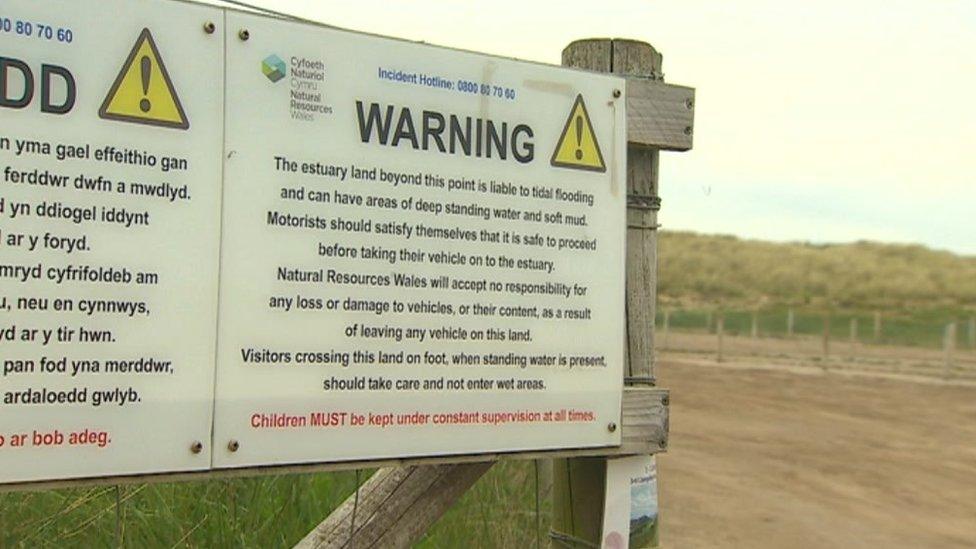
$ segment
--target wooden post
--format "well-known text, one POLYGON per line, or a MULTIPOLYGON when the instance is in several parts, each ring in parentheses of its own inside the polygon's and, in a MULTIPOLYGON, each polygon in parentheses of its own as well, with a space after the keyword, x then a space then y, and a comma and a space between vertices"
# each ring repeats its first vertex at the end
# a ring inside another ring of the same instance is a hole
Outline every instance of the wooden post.
POLYGON ((968 325, 968 336, 969 346, 970 350, 976 350, 976 316, 972 316, 974 317, 970 317, 968 325))
POLYGON ((825 312, 823 319, 822 352, 823 368, 827 370, 830 352, 830 335, 831 323, 830 312, 825 312))
MULTIPOLYGON (((631 383, 653 383, 654 375, 653 353, 657 271, 657 213, 660 208, 658 194, 659 148, 633 142, 633 134, 630 130, 627 154, 628 171, 627 252, 627 330, 625 374, 631 383)), ((606 459, 586 459, 557 460, 554 469, 554 488, 552 534, 562 547, 600 546, 603 515, 602 503, 605 490, 606 459)), ((563 65, 626 76, 629 80, 627 93, 629 98, 636 81, 649 82, 662 80, 662 56, 650 44, 628 40, 592 39, 573 42, 563 51, 563 65)), ((628 125, 633 128, 632 113, 628 112, 628 125)), ((693 108, 693 103, 689 98, 687 108, 693 108)), ((691 134, 690 125, 685 133, 691 134)))
POLYGON ((944 379, 950 379, 951 375, 953 352, 956 344, 957 334, 957 323, 953 322, 947 324, 944 331, 944 339, 943 343, 944 351, 944 379))
POLYGON ((668 307, 664 312, 663 324, 662 345, 662 349, 667 349, 669 344, 668 342, 669 338, 670 322, 670 310, 668 307))
POLYGON ((850 319, 850 343, 855 345, 858 341, 858 320, 855 316, 850 319))
POLYGON ((875 342, 879 342, 881 338, 882 330, 882 315, 880 311, 876 311, 874 314, 874 327, 873 334, 875 342))
POLYGON ((716 328, 717 338, 717 362, 721 363, 723 361, 724 341, 724 315, 720 312, 717 318, 717 324, 716 328))
POLYGON ((751 320, 751 338, 755 340, 758 336, 758 311, 753 310, 751 320))
POLYGON ((794 319, 795 321, 794 312, 794 308, 790 307, 787 314, 787 337, 792 338, 794 334, 794 319))

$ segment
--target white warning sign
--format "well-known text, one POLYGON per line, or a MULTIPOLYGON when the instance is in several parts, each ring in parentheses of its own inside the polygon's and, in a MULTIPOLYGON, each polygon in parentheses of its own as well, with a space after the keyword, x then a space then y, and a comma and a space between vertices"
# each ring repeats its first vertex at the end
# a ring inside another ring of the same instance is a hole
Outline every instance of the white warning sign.
POLYGON ((624 109, 613 93, 624 84, 618 79, 231 13, 227 25, 250 30, 248 42, 227 36, 227 150, 222 259, 221 303, 214 441, 216 467, 615 445, 621 434, 607 425, 619 422, 622 379, 625 179, 624 109))
POLYGON ((0 353, 0 483, 210 468, 212 391, 215 339, 222 140, 222 86, 199 75, 222 73, 223 40, 200 30, 203 22, 223 17, 219 10, 173 2, 139 2, 139 19, 118 16, 133 10, 130 0, 77 0, 68 2, 4 1, 0 38, 0 353))

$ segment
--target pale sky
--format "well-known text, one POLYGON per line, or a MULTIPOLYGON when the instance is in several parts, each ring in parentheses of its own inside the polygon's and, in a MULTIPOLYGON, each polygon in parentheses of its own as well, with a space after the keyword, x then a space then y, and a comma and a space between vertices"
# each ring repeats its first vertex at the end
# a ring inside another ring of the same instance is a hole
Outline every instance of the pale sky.
POLYGON ((976 256, 976 0, 820 0, 816 2, 785 2, 781 0, 636 0, 593 2, 569 0, 466 2, 442 0, 359 0, 351 2, 320 0, 252 0, 252 4, 351 29, 558 65, 562 48, 576 38, 617 37, 648 41, 664 53, 664 71, 669 82, 697 87, 695 149, 687 153, 664 153, 660 189, 664 204, 660 220, 666 228, 730 234, 760 239, 844 242, 863 239, 922 244, 976 256))

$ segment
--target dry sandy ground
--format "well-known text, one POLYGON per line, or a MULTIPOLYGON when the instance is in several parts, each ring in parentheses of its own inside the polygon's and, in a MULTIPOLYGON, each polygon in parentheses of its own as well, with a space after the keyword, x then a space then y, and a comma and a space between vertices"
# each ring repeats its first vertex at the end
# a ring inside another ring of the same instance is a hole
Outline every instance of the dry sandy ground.
POLYGON ((822 373, 819 369, 759 370, 694 363, 680 356, 665 355, 658 365, 659 384, 672 390, 671 449, 659 460, 664 547, 672 548, 976 548, 976 391, 974 387, 822 373))

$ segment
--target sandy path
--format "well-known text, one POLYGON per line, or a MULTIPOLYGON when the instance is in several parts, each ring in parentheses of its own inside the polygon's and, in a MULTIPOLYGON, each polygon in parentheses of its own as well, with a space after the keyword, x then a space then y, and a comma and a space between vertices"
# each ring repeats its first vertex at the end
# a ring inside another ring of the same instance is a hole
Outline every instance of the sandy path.
POLYGON ((671 451, 660 459, 664 546, 674 548, 821 548, 828 547, 859 548, 976 548, 976 388, 822 373, 810 367, 800 371, 754 370, 693 364, 667 353, 659 364, 660 385, 672 389, 671 451))

